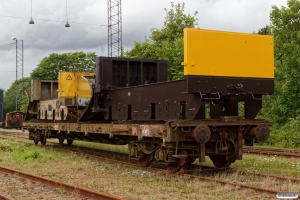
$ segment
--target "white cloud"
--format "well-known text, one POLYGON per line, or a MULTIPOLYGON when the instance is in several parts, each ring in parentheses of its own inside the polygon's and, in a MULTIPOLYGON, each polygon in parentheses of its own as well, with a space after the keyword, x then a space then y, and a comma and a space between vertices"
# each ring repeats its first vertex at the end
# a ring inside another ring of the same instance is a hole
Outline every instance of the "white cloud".
MULTIPOLYGON (((35 25, 28 25, 31 13, 30 0, 0 0, 0 42, 0 46, 14 42, 10 39, 13 37, 24 40, 24 76, 29 76, 31 72, 42 59, 52 53, 59 53, 79 51, 94 52, 99 55, 107 56, 107 0, 100 1, 92 0, 68 0, 68 20, 71 26, 69 29, 64 27, 67 18, 66 13, 66 2, 61 0, 32 0, 32 16, 35 22, 35 25), (73 22, 92 24, 97 24, 105 26, 99 26, 79 24, 73 22), (39 19, 44 19, 60 21, 60 22, 38 20, 39 19), (8 17, 2 16, 10 16, 27 18, 27 19, 8 17)), ((200 28, 209 29, 243 32, 251 33, 269 24, 269 14, 273 5, 281 6, 286 4, 286 0, 189 0, 185 2, 185 12, 193 15, 194 11, 198 11, 198 23, 200 28)), ((170 9, 171 2, 180 3, 184 1, 172 0, 122 0, 123 41, 123 45, 127 49, 132 47, 134 41, 143 41, 145 36, 149 36, 151 28, 161 28, 166 14, 164 8, 170 9)), ((0 47, 0 88, 7 89, 15 79, 15 45, 0 47)))

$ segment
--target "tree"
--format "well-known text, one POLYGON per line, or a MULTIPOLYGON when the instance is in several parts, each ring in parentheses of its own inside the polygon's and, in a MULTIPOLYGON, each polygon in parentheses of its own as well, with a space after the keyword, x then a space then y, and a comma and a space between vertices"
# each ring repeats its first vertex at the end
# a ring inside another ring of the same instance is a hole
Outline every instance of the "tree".
POLYGON ((135 42, 134 46, 131 50, 124 53, 125 57, 135 58, 156 59, 162 59, 168 61, 169 71, 169 76, 173 79, 179 79, 183 77, 183 67, 180 65, 183 61, 183 29, 187 27, 195 27, 197 24, 197 17, 196 19, 197 12, 195 12, 193 16, 184 14, 184 8, 185 4, 179 4, 175 5, 171 2, 171 9, 168 11, 165 7, 166 15, 165 20, 162 29, 152 29, 150 37, 146 38, 144 42, 135 42))
POLYGON ((59 71, 82 72, 94 72, 95 70, 95 66, 96 54, 90 52, 86 53, 82 52, 75 52, 73 53, 62 53, 64 54, 53 53, 43 59, 38 65, 38 67, 33 70, 31 74, 31 78, 35 80, 57 80, 58 78, 58 73, 59 71))
POLYGON ((255 34, 269 35, 271 35, 271 33, 270 26, 266 25, 266 26, 258 30, 259 31, 255 34))
POLYGON ((268 104, 269 113, 268 115, 270 119, 280 125, 285 124, 289 118, 295 119, 300 113, 300 72, 300 50, 299 46, 300 42, 300 0, 288 0, 287 7, 282 6, 281 9, 274 5, 270 14, 270 22, 271 20, 270 28, 271 32, 274 36, 274 46, 275 64, 276 68, 275 73, 275 92, 271 100, 268 104))
POLYGON ((17 110, 24 112, 26 112, 28 103, 27 96, 25 92, 25 90, 30 90, 30 86, 31 80, 28 76, 27 78, 23 78, 13 82, 11 86, 5 91, 3 103, 4 105, 4 113, 7 113, 16 110, 16 92, 20 98, 22 96, 18 102, 18 106, 17 110), (18 91, 15 90, 16 86, 16 82, 18 85, 18 91))

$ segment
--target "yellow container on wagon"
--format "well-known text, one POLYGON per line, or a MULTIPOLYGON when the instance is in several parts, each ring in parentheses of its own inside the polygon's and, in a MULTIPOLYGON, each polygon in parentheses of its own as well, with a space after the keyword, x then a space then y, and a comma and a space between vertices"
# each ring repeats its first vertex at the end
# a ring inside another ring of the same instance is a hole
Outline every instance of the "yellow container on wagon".
POLYGON ((75 72, 59 72, 58 83, 58 98, 73 98, 71 97, 78 98, 90 98, 91 96, 91 91, 92 93, 89 83, 81 76, 93 76, 94 74, 95 73, 75 72))
POLYGON ((184 61, 182 64, 184 67, 184 75, 220 76, 225 77, 238 77, 261 78, 274 78, 274 44, 273 36, 240 33, 220 31, 208 30, 201 29, 185 28, 184 31, 184 61))

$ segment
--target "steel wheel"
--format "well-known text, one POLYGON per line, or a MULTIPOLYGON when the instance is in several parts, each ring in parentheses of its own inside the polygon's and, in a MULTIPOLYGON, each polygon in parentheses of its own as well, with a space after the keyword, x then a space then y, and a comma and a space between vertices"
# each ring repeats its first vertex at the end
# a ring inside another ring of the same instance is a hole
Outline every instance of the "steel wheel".
MULTIPOLYGON (((175 158, 175 162, 174 163, 170 163, 167 167, 167 169, 171 172, 176 172, 178 171, 186 164, 187 158, 175 158)), ((178 153, 180 155, 186 155, 187 153, 187 151, 185 150, 179 150, 178 153)))
POLYGON ((63 144, 65 139, 61 138, 58 138, 60 144, 63 144))
POLYGON ((34 138, 34 144, 36 144, 37 145, 39 141, 38 139, 38 135, 35 135, 34 138))
POLYGON ((235 159, 233 157, 226 159, 226 156, 224 155, 213 155, 211 156, 210 157, 210 158, 215 166, 215 167, 220 168, 225 168, 229 167, 231 163, 235 162, 235 159))
POLYGON ((74 140, 67 139, 67 143, 68 145, 72 145, 73 141, 74 140))
POLYGON ((46 139, 47 139, 46 135, 41 135, 41 143, 42 145, 46 145, 46 139))
POLYGON ((139 164, 143 167, 149 166, 151 163, 153 159, 153 153, 149 154, 144 154, 144 156, 140 158, 139 159, 139 164))

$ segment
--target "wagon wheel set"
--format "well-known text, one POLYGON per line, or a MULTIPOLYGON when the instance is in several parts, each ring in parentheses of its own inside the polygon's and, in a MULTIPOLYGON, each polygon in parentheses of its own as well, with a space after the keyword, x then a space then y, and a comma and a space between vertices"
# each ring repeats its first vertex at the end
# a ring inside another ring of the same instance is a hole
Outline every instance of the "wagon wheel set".
MULTIPOLYGON (((181 170, 185 165, 189 165, 193 163, 195 160, 195 158, 188 155, 191 155, 190 150, 184 149, 179 149, 175 155, 175 149, 173 150, 169 150, 169 154, 166 156, 168 157, 167 170, 171 172, 177 172, 181 170)), ((232 157, 228 157, 227 155, 211 155, 209 156, 216 168, 227 168, 229 167, 231 163, 235 162, 236 158, 235 154, 230 156, 232 157)), ((157 157, 154 152, 149 154, 146 154, 140 151, 139 153, 138 151, 138 158, 139 164, 143 167, 145 167, 150 166, 153 161, 158 161, 157 157)))
MULTIPOLYGON (((64 138, 58 138, 60 144, 63 144, 65 140, 64 138)), ((68 145, 72 145, 73 141, 74 140, 67 139, 67 143, 68 145)))
MULTIPOLYGON (((171 172, 175 172, 179 171, 187 164, 192 164, 194 161, 195 160, 190 158, 192 157, 185 158, 187 157, 183 157, 181 158, 177 158, 176 157, 175 162, 171 163, 167 166, 167 169, 171 172)), ((230 158, 226 159, 226 156, 210 156, 210 158, 217 169, 218 168, 228 168, 232 162, 233 163, 235 160, 235 158, 230 158)), ((139 162, 141 166, 146 167, 144 166, 149 166, 153 160, 153 155, 148 155, 144 157, 139 159, 139 162)))
MULTIPOLYGON (((39 130, 35 130, 37 131, 33 131, 33 140, 35 145, 36 143, 36 146, 39 142, 43 145, 46 145, 47 141, 47 133, 43 131, 43 132, 39 130)), ((67 138, 67 143, 68 145, 72 145, 73 141, 74 140, 68 139, 67 138)), ((65 140, 64 138, 58 138, 60 144, 63 144, 65 140)))
MULTIPOLYGON (((187 161, 187 157, 185 156, 181 157, 179 157, 174 159, 174 162, 170 162, 167 166, 167 169, 172 172, 176 172, 180 170, 186 163, 187 161)), ((140 153, 140 156, 138 160, 140 165, 143 167, 145 167, 150 166, 150 165, 155 159, 154 160, 155 155, 154 154, 156 153, 147 154, 143 154, 142 152, 142 156, 140 153)), ((181 150, 180 153, 184 153, 186 152, 185 150, 181 150)))

